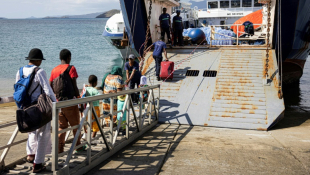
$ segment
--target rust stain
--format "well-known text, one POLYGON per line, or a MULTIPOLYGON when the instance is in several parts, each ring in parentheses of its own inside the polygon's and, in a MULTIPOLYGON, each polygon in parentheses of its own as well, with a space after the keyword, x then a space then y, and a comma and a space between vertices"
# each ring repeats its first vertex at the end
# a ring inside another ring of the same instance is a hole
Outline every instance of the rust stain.
POLYGON ((208 124, 204 124, 204 126, 208 126, 208 124))
POLYGON ((267 129, 265 128, 257 128, 257 130, 263 131, 267 131, 267 129))
POLYGON ((258 107, 254 105, 252 105, 252 109, 258 109, 258 107))
POLYGON ((263 102, 263 100, 259 100, 259 102, 263 102))
POLYGON ((255 111, 251 110, 250 111, 249 113, 251 114, 255 114, 255 111))
POLYGON ((144 67, 142 71, 142 75, 144 75, 147 71, 150 65, 153 61, 154 59, 152 55, 152 53, 146 61, 144 65, 144 67))
POLYGON ((245 105, 243 105, 242 104, 241 109, 247 109, 245 105))

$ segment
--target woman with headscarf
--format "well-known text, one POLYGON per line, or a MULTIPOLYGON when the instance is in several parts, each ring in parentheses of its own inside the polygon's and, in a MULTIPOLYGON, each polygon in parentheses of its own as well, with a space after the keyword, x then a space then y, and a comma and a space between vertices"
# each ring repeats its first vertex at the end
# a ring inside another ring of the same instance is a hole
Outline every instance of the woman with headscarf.
MULTIPOLYGON (((105 75, 102 80, 102 82, 101 89, 102 89, 104 94, 106 94, 115 93, 123 90, 124 84, 122 77, 122 70, 120 67, 116 66, 114 66, 111 71, 110 73, 105 74, 105 75)), ((110 108, 111 108, 110 104, 110 100, 109 98, 107 99, 103 99, 103 114, 106 115, 110 113, 110 108)), ((117 110, 117 98, 114 99, 113 111, 116 112, 117 110)), ((113 116, 113 119, 116 119, 116 116, 113 116)))

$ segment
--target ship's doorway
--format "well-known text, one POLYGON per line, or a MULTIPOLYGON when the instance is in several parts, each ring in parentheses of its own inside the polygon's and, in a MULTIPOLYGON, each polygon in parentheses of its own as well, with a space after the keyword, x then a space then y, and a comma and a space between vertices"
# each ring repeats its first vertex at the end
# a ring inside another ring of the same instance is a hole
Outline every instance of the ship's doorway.
MULTIPOLYGON (((220 25, 225 25, 226 24, 224 20, 222 21, 220 21, 220 25)), ((226 27, 222 26, 220 27, 223 29, 226 27)))

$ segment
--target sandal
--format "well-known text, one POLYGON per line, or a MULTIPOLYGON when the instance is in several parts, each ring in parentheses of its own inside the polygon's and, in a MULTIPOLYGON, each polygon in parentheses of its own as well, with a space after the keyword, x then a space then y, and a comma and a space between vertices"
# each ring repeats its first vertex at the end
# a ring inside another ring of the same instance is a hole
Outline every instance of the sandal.
POLYGON ((38 173, 42 171, 46 170, 46 167, 41 164, 43 163, 39 164, 35 164, 34 162, 33 167, 33 173, 38 173))

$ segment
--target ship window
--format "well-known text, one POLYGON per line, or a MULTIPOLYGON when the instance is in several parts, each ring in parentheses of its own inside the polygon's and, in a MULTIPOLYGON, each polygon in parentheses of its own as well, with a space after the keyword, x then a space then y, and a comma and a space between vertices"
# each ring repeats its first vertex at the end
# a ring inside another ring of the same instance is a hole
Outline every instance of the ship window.
POLYGON ((186 75, 187 76, 198 76, 199 74, 199 70, 187 70, 186 75))
POLYGON ((242 7, 252 7, 252 0, 242 0, 242 7))
POLYGON ((232 0, 231 3, 231 8, 239 8, 240 6, 240 0, 232 0))
POLYGON ((217 71, 213 70, 205 70, 203 74, 203 77, 216 77, 217 73, 217 71))
POLYGON ((208 9, 218 8, 218 2, 208 2, 208 9))
POLYGON ((229 8, 229 1, 220 1, 220 8, 229 8))
POLYGON ((260 0, 254 0, 254 7, 262 7, 262 4, 257 2, 260 0))

